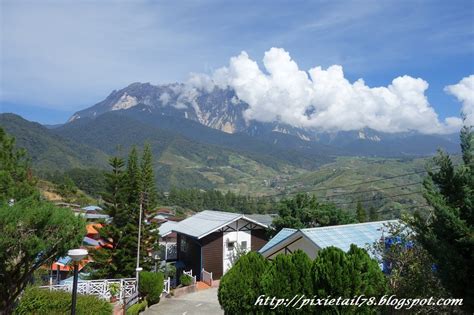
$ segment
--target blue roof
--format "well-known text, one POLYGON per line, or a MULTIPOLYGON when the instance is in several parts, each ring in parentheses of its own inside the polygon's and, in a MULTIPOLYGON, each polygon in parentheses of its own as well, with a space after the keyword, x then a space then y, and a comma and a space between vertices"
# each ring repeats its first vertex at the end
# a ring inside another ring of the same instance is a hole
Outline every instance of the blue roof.
POLYGON ((269 249, 275 245, 279 243, 297 231, 296 229, 286 228, 284 228, 278 233, 268 242, 258 251, 261 252, 261 253, 269 249))
POLYGON ((351 244, 354 244, 361 248, 364 248, 368 245, 380 240, 384 234, 387 235, 388 230, 386 224, 399 222, 396 220, 390 220, 388 221, 382 221, 372 222, 353 224, 333 226, 315 228, 303 229, 300 231, 304 234, 314 243, 321 248, 325 248, 331 246, 335 246, 347 252, 350 248, 351 244))
POLYGON ((390 220, 386 221, 382 221, 362 223, 342 225, 322 227, 310 228, 297 230, 287 228, 283 229, 263 247, 258 252, 263 253, 278 244, 283 242, 294 234, 299 232, 305 236, 318 247, 322 249, 327 247, 332 246, 342 249, 344 251, 349 251, 351 244, 354 244, 361 248, 366 248, 367 245, 370 245, 379 240, 384 236, 388 236, 388 231, 387 224, 393 224, 399 222, 398 220, 390 220))
POLYGON ((83 238, 83 243, 87 245, 93 246, 97 246, 101 244, 100 243, 99 241, 86 236, 86 237, 83 238))
POLYGON ((65 265, 69 264, 72 260, 71 257, 67 256, 65 256, 60 258, 59 258, 56 263, 59 265, 65 265))

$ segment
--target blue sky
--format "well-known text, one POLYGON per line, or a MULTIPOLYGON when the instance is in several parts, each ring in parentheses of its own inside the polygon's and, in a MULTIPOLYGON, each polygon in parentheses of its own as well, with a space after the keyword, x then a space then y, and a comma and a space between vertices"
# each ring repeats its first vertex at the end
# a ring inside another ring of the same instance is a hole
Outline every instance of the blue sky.
POLYGON ((317 66, 328 67, 334 64, 343 66, 345 77, 352 82, 362 77, 369 87, 386 86, 396 77, 404 75, 423 79, 430 84, 426 94, 431 105, 441 118, 458 115, 462 104, 442 90, 445 86, 455 84, 474 72, 474 1, 251 1, 41 1, 2 0, 1 5, 1 112, 15 112, 28 119, 46 123, 62 123, 76 111, 90 106, 104 99, 112 90, 121 88, 133 82, 169 83, 187 81, 190 72, 210 74, 216 69, 229 64, 229 59, 243 51, 260 64, 265 52, 274 47, 279 47, 288 52, 303 71, 317 66))

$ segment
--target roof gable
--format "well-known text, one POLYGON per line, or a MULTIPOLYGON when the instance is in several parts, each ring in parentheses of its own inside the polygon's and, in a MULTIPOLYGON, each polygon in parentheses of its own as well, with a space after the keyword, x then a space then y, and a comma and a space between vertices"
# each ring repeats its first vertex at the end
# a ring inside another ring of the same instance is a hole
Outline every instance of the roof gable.
POLYGON ((266 228, 269 226, 249 218, 242 214, 208 210, 204 210, 178 223, 172 227, 172 230, 199 239, 237 220, 242 219, 266 228))

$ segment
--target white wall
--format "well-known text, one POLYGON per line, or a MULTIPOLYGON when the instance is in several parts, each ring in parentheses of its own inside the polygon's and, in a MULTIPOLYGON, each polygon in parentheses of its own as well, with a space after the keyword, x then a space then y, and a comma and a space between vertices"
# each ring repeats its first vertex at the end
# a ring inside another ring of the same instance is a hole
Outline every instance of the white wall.
MULTIPOLYGON (((232 258, 235 254, 237 250, 237 243, 240 247, 243 241, 247 243, 247 251, 249 251, 251 247, 251 231, 240 231, 236 232, 233 231, 229 232, 223 232, 223 270, 224 274, 232 265, 232 258), (229 249, 228 244, 230 242, 235 242, 233 250, 229 249)), ((229 225, 229 226, 235 229, 241 228, 249 222, 243 220, 239 220, 229 225)))

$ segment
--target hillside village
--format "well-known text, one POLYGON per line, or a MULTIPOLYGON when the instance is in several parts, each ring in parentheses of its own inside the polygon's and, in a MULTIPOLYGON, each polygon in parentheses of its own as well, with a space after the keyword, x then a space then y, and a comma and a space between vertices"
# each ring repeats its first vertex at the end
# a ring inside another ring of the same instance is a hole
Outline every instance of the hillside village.
MULTIPOLYGON (((42 292, 71 292, 75 289, 81 295, 94 297, 104 313, 108 312, 132 314, 142 311, 151 314, 165 310, 185 312, 190 306, 185 302, 188 296, 195 297, 213 313, 237 312, 243 303, 250 309, 260 309, 252 301, 262 292, 270 292, 282 296, 328 286, 325 290, 336 290, 338 272, 346 272, 351 281, 365 281, 377 291, 353 291, 366 295, 380 296, 387 292, 407 294, 397 286, 390 285, 391 278, 406 273, 404 265, 412 259, 420 260, 422 269, 408 273, 397 280, 410 282, 413 276, 424 276, 425 290, 431 294, 442 294, 440 281, 435 274, 427 275, 424 269, 430 267, 430 260, 413 230, 425 228, 425 220, 420 227, 417 222, 404 219, 379 221, 377 212, 368 211, 358 204, 356 213, 351 213, 320 201, 312 194, 300 194, 271 203, 273 211, 249 212, 210 210, 185 210, 181 207, 159 206, 160 200, 153 176, 151 149, 146 145, 141 156, 135 148, 130 151, 126 160, 119 157, 110 158, 110 170, 106 175, 106 191, 102 193, 101 204, 84 206, 62 201, 59 195, 32 176, 24 153, 15 149, 13 139, 2 131, 2 151, 11 153, 4 155, 3 165, 9 165, 8 176, 18 176, 13 186, 5 186, 3 211, 34 211, 37 206, 45 211, 40 215, 55 216, 59 209, 63 212, 55 228, 63 229, 74 245, 84 252, 79 261, 64 249, 44 258, 32 248, 23 254, 36 255, 39 263, 33 270, 23 266, 22 272, 27 276, 22 288, 29 287, 24 293, 17 291, 18 302, 9 302, 21 309, 30 309, 23 302, 42 292), (238 297, 255 285, 259 289, 255 295, 235 304, 238 297), (309 282, 302 287, 277 287, 281 281, 298 284, 301 279, 309 282), (316 268, 337 268, 341 270, 324 276, 316 268), (372 276, 364 280, 349 275, 354 271, 372 276), (356 271, 350 267, 353 263, 363 269, 356 271), (342 259, 351 264, 339 265, 342 259)), ((473 132, 466 128, 462 132, 464 159, 469 159, 473 146, 473 132)), ((52 242, 45 235, 40 235, 44 242, 52 242)), ((434 212, 437 208, 436 204, 430 203, 434 212)), ((13 237, 22 231, 11 231, 13 237)))
POLYGON ((213 1, 107 0, 63 1, 0 0, 0 315, 295 315, 308 314, 339 315, 474 314, 474 0, 393 1, 350 0, 342 1, 213 1))

